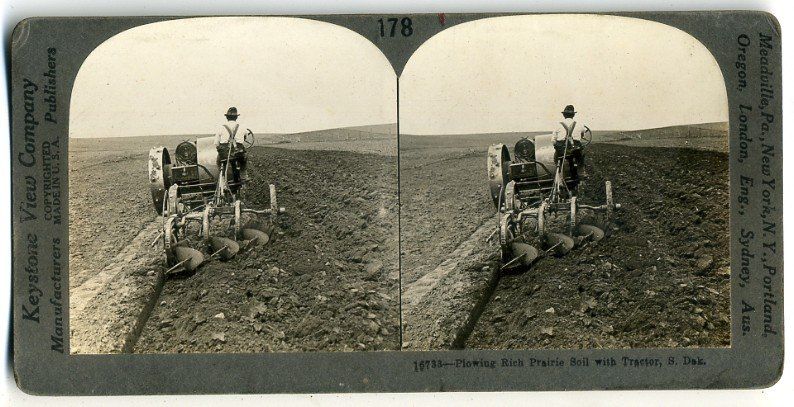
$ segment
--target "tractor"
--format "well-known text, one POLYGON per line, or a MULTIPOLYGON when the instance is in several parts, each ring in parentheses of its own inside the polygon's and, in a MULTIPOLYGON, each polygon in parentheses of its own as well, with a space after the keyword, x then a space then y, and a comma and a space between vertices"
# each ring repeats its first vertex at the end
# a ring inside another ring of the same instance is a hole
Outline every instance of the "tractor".
POLYGON ((582 222, 584 211, 604 214, 603 224, 608 224, 614 213, 621 205, 614 202, 610 180, 605 182, 606 203, 601 205, 590 205, 580 202, 580 195, 586 176, 570 168, 571 164, 569 159, 573 148, 585 148, 592 140, 592 132, 587 129, 580 145, 575 147, 568 141, 563 155, 555 157, 553 134, 536 135, 534 139, 522 138, 515 144, 512 160, 508 147, 502 143, 489 146, 487 160, 490 194, 497 212, 498 220, 497 230, 490 236, 498 236, 503 270, 531 265, 537 259, 549 254, 564 255, 578 245, 601 240, 605 234, 604 228, 582 222))
MULTIPOLYGON (((233 158, 233 149, 229 149, 228 155, 219 160, 213 136, 184 141, 178 144, 172 156, 166 147, 153 147, 149 153, 148 170, 151 194, 154 207, 162 222, 162 230, 152 244, 153 246, 162 239, 168 269, 165 274, 177 271, 193 271, 209 260, 228 260, 249 246, 267 244, 270 239, 268 231, 257 227, 248 227, 247 224, 262 224, 255 221, 247 222, 244 217, 268 216, 270 228, 275 225, 278 215, 285 213, 285 208, 278 206, 275 185, 269 184, 270 207, 263 209, 250 208, 242 201, 246 185, 246 175, 233 158), (212 231, 220 227, 220 234, 212 231)), ((253 134, 249 131, 244 139, 247 147, 253 146, 253 134)))

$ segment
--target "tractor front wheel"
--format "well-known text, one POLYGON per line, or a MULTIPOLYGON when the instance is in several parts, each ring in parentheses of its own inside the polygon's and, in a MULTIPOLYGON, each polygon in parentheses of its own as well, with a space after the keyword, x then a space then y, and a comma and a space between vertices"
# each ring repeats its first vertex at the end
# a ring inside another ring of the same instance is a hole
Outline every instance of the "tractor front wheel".
POLYGON ((271 223, 275 224, 276 219, 279 212, 278 202, 277 201, 276 188, 274 184, 269 184, 270 202, 270 208, 271 212, 270 215, 271 219, 271 223))
POLYGON ((499 238, 501 258, 503 262, 510 260, 510 245, 515 237, 514 227, 511 214, 505 214, 500 218, 499 231, 499 238))
POLYGON ((575 232, 578 220, 577 219, 578 214, 577 212, 578 208, 577 201, 577 197, 573 196, 570 201, 570 222, 569 227, 570 225, 569 234, 570 236, 574 236, 574 232, 575 232))
POLYGON ((212 213, 212 207, 208 205, 203 211, 202 222, 202 236, 205 240, 209 240, 210 236, 210 221, 212 213))
POLYGON ((538 209, 537 218, 537 233, 541 238, 545 235, 546 231, 546 215, 548 203, 545 199, 541 204, 538 209))
POLYGON ((242 220, 241 215, 242 214, 241 201, 237 199, 234 203, 234 221, 233 219, 234 225, 233 224, 234 232, 234 238, 239 240, 240 236, 241 224, 242 220))

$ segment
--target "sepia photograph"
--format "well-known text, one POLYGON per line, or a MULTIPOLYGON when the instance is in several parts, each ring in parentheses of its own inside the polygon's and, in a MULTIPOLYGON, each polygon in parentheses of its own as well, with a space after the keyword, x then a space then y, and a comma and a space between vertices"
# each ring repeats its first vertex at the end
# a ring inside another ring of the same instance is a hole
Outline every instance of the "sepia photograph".
POLYGON ((243 14, 137 13, 72 17, 20 17, 9 36, 10 178, 12 297, 10 359, 15 386, 29 395, 302 394, 469 392, 508 393, 606 390, 771 388, 782 376, 784 356, 782 77, 781 28, 774 14, 762 11, 547 11, 531 11, 383 13, 281 14, 243 14))
POLYGON ((707 48, 691 35, 665 24, 627 17, 588 15, 537 15, 487 18, 454 26, 430 38, 412 55, 400 77, 400 168, 403 349, 560 349, 729 347, 731 343, 729 238, 728 107, 726 88, 719 65, 707 48))
POLYGON ((258 17, 212 17, 180 19, 146 24, 119 33, 98 46, 80 66, 71 97, 69 132, 69 238, 70 350, 72 354, 345 351, 399 350, 399 303, 396 75, 390 63, 370 41, 345 27, 304 18, 258 17))

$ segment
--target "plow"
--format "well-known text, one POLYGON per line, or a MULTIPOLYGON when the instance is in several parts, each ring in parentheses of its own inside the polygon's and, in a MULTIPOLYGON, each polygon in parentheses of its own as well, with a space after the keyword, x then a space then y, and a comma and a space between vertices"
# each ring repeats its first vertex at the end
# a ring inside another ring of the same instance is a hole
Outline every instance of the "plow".
MULTIPOLYGON (((269 208, 256 208, 247 206, 243 199, 247 180, 245 171, 234 158, 234 148, 230 148, 226 156, 219 159, 213 137, 204 137, 178 143, 172 156, 166 147, 153 147, 149 153, 148 171, 153 205, 162 223, 162 229, 152 243, 152 247, 162 240, 168 273, 185 271, 189 272, 212 260, 227 261, 254 245, 266 245, 269 241, 278 216, 286 212, 285 208, 278 206, 275 184, 269 184, 269 208)), ((247 147, 253 146, 253 136, 250 132, 246 137, 247 147)))
POLYGON ((568 142, 561 157, 555 157, 554 139, 551 134, 535 136, 534 140, 523 138, 516 143, 512 160, 508 147, 502 143, 489 146, 487 162, 490 194, 497 212, 498 226, 489 239, 498 236, 503 270, 529 266, 539 258, 550 255, 562 256, 578 246, 599 241, 605 237, 605 230, 621 205, 614 202, 611 181, 605 181, 605 202, 599 205, 588 204, 579 200, 586 176, 566 163, 571 148, 583 148, 593 139, 589 130, 580 147, 574 147, 568 142), (584 223, 586 218, 595 219, 596 215, 602 219, 598 224, 584 223))

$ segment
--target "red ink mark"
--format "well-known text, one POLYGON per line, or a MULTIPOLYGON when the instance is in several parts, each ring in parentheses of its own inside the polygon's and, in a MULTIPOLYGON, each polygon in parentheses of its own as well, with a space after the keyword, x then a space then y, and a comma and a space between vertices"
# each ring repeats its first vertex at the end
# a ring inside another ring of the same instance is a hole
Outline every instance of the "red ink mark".
POLYGON ((445 13, 438 13, 438 18, 439 22, 441 25, 445 25, 445 19, 446 21, 445 13))

